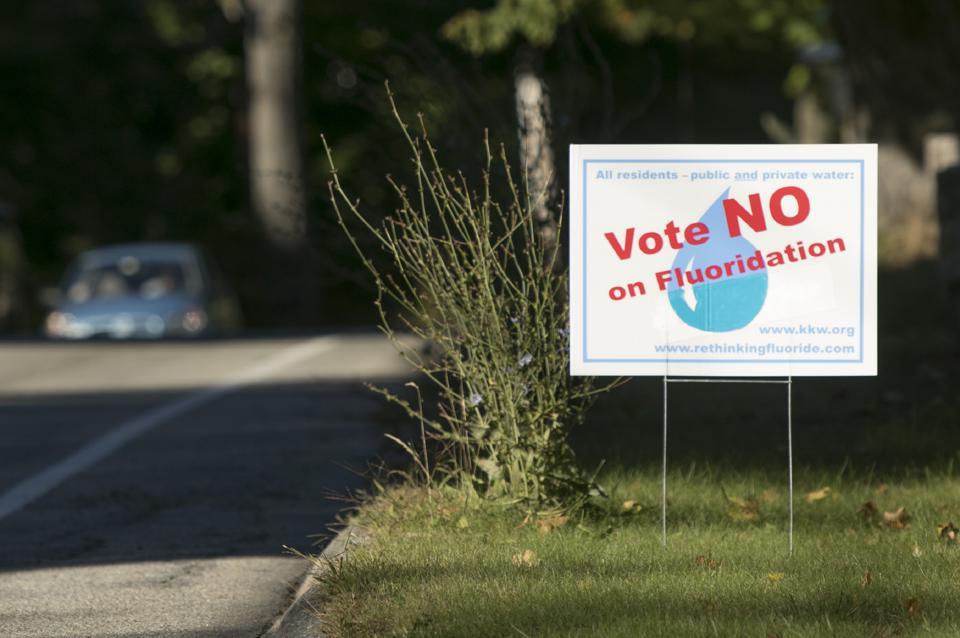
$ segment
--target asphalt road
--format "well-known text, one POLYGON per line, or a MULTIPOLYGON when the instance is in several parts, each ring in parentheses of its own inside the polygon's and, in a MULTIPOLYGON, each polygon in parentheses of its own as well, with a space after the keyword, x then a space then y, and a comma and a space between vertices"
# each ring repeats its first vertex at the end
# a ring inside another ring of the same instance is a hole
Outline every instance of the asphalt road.
POLYGON ((401 381, 409 373, 392 348, 381 336, 333 335, 316 338, 258 339, 196 343, 97 344, 0 343, 0 636, 260 636, 286 605, 306 568, 303 562, 283 554, 284 544, 308 550, 345 505, 334 497, 364 484, 357 472, 382 448, 382 431, 374 419, 382 402, 362 387, 360 380, 401 381))

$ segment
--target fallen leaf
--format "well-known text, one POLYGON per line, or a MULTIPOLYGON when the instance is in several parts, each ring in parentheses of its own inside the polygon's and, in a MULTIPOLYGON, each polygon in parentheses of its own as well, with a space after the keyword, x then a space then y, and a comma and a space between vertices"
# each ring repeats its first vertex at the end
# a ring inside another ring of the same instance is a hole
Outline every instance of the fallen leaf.
POLYGON ((772 488, 769 488, 763 492, 762 492, 759 499, 761 503, 772 503, 777 501, 779 497, 778 491, 772 488))
POLYGON ((539 519, 537 522, 538 529, 540 533, 547 534, 564 525, 568 522, 568 517, 561 515, 556 515, 539 519))
POLYGON ((728 497, 728 501, 735 507, 727 513, 731 519, 738 522, 751 522, 759 519, 759 513, 760 503, 756 498, 752 497, 740 498, 742 497, 728 497))
POLYGON ((444 518, 448 518, 454 514, 459 512, 463 509, 458 506, 443 505, 439 505, 438 510, 439 514, 444 518))
POLYGON ((952 522, 947 522, 949 523, 937 525, 937 535, 938 539, 954 544, 958 542, 958 535, 960 531, 952 522))
POLYGON ((522 552, 513 555, 511 560, 514 565, 524 567, 534 567, 540 564, 540 561, 536 554, 533 550, 527 549, 522 552))
POLYGON ((908 524, 910 518, 905 509, 906 508, 902 506, 897 509, 892 511, 885 511, 883 514, 883 524, 889 528, 894 529, 904 529, 908 524))
POLYGON ((919 558, 923 555, 923 551, 918 544, 914 544, 912 550, 911 554, 912 552, 913 557, 918 558, 919 558))
POLYGON ((864 588, 868 586, 872 583, 872 574, 868 569, 863 575, 860 582, 860 586, 864 588))
POLYGON ((766 575, 770 583, 775 585, 780 583, 785 577, 785 574, 782 572, 771 572, 766 575))
POLYGON ((832 490, 828 485, 821 488, 807 493, 804 498, 807 503, 812 503, 826 499, 830 494, 832 490))
POLYGON ((911 616, 915 614, 920 611, 922 607, 922 601, 918 598, 914 597, 909 599, 904 602, 904 607, 911 616))
POLYGON ((638 501, 634 500, 625 500, 622 504, 622 511, 628 513, 634 513, 638 512, 642 510, 642 505, 638 501))
POLYGON ((884 494, 888 489, 888 484, 882 483, 876 487, 873 492, 875 496, 879 496, 884 494))
POLYGON ((694 563, 711 571, 718 570, 722 565, 723 560, 718 560, 702 555, 698 555, 695 559, 694 563))
POLYGON ((858 509, 858 513, 865 522, 873 522, 878 513, 878 509, 873 501, 867 501, 858 509))
POLYGON ((469 527, 469 522, 465 516, 460 516, 457 521, 457 527, 461 529, 465 529, 465 528, 469 527))

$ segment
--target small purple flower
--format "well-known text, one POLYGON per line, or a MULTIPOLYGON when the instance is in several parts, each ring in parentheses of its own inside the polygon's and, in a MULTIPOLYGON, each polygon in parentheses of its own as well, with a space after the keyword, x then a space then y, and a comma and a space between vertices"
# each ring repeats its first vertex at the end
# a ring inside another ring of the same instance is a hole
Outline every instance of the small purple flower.
POLYGON ((475 407, 482 403, 483 399, 482 394, 475 392, 468 398, 468 403, 471 407, 475 407))
POLYGON ((518 362, 518 366, 521 368, 525 367, 531 363, 533 359, 532 354, 527 353, 519 358, 518 362))

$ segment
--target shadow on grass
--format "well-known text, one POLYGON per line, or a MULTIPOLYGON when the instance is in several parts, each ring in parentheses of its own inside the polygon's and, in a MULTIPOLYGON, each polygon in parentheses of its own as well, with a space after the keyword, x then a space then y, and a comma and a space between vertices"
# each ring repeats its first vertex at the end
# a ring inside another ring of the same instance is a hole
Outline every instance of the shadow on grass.
MULTIPOLYGON (((436 635, 445 635, 447 627, 458 635, 472 635, 461 629, 461 618, 481 618, 487 635, 580 635, 593 635, 598 627, 603 627, 604 635, 761 635, 751 630, 764 630, 771 636, 786 628, 814 630, 817 635, 901 635, 911 623, 917 629, 925 625, 920 617, 914 618, 905 610, 903 596, 893 591, 874 595, 858 605, 850 594, 826 591, 799 600, 791 595, 772 591, 756 597, 721 597, 703 593, 687 597, 651 592, 639 595, 635 589, 604 591, 602 601, 574 595, 539 599, 533 594, 527 602, 527 613, 517 613, 515 601, 478 596, 473 604, 460 607, 446 619, 437 611, 425 612, 414 623, 420 630, 434 624, 436 635), (719 634, 709 631, 710 627, 719 630, 719 634), (845 634, 844 627, 853 631, 845 634)), ((954 603, 945 596, 932 595, 925 598, 923 604, 930 608, 946 608, 954 603)))
MULTIPOLYGON (((336 587, 341 591, 379 592, 385 609, 370 607, 371 597, 355 619, 359 632, 382 624, 381 611, 416 635, 618 635, 779 635, 789 627, 792 635, 805 630, 808 635, 898 635, 913 628, 955 627, 954 589, 939 587, 936 582, 888 580, 862 581, 863 567, 844 565, 842 578, 823 579, 819 563, 806 569, 795 567, 771 578, 762 559, 728 570, 725 566, 714 573, 695 567, 691 556, 670 553, 666 558, 647 555, 634 560, 597 560, 585 554, 583 561, 559 561, 527 570, 508 570, 492 567, 487 560, 469 561, 460 557, 454 565, 434 565, 424 570, 410 570, 396 563, 374 561, 354 563, 336 587)), ((350 596, 340 596, 339 601, 349 603, 350 596)))
MULTIPOLYGON (((941 290, 935 262, 922 262, 908 268, 881 272, 879 286, 879 376, 874 378, 796 378, 794 385, 794 440, 796 464, 811 467, 837 467, 844 464, 882 474, 907 474, 960 460, 956 457, 960 446, 960 323, 952 316, 941 290)), ((693 463, 783 471, 786 455, 786 390, 781 386, 721 384, 675 384, 670 387, 670 427, 669 438, 671 467, 680 467, 693 463)), ((636 378, 600 400, 584 425, 574 431, 572 440, 581 460, 589 467, 605 459, 610 467, 651 467, 660 461, 662 417, 662 380, 658 378, 636 378)))

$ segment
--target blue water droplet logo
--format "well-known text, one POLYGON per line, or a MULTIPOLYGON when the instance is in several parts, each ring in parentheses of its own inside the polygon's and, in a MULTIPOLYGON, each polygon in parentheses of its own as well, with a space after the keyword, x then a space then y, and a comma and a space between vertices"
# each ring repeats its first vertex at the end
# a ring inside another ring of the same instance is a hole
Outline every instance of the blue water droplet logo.
MULTIPOLYGON (((713 280, 702 277, 702 282, 691 285, 685 281, 682 287, 676 280, 676 270, 667 287, 669 300, 676 315, 689 326, 706 332, 726 332, 742 328, 750 323, 761 310, 766 298, 768 283, 766 268, 753 271, 738 272, 713 280)), ((712 264, 721 267, 740 258, 745 261, 758 250, 743 236, 729 237, 722 203, 729 195, 729 186, 706 211, 700 219, 710 230, 709 239, 701 245, 685 244, 678 252, 671 268, 685 272, 705 269, 712 264)))

